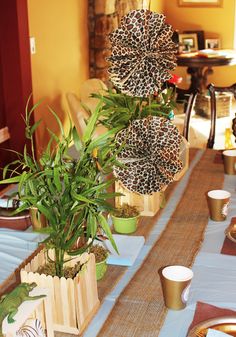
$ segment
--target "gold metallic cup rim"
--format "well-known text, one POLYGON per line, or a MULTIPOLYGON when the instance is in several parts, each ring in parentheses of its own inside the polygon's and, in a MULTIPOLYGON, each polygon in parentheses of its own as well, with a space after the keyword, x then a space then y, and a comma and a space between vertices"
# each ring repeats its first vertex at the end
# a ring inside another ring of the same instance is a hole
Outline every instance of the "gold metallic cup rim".
POLYGON ((230 201, 231 193, 227 191, 223 190, 212 190, 207 193, 207 199, 210 216, 210 218, 214 221, 224 221, 227 217, 229 201, 230 201))
POLYGON ((236 150, 227 150, 223 151, 223 156, 224 168, 224 172, 229 175, 236 175, 236 150))

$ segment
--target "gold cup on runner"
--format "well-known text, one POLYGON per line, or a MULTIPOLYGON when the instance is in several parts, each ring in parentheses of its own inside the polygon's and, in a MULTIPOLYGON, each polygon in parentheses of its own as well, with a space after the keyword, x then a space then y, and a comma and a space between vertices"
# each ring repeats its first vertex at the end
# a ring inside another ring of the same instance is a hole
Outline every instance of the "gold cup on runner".
POLYGON ((193 277, 193 271, 185 266, 177 265, 171 265, 173 266, 168 266, 163 269, 161 275, 162 288, 165 305, 167 308, 175 310, 180 310, 185 308, 187 303, 189 292, 191 281, 193 277))
POLYGON ((228 208, 230 200, 231 195, 230 192, 223 190, 212 190, 207 193, 207 199, 210 216, 210 218, 214 221, 223 221, 227 218, 228 208))
POLYGON ((39 212, 38 208, 34 207, 31 207, 29 211, 30 211, 31 222, 32 224, 33 230, 37 231, 38 230, 43 229, 41 228, 47 227, 47 220, 45 216, 39 212))
POLYGON ((224 168, 224 172, 229 175, 235 175, 236 173, 236 150, 226 150, 224 151, 223 152, 223 156, 224 168))

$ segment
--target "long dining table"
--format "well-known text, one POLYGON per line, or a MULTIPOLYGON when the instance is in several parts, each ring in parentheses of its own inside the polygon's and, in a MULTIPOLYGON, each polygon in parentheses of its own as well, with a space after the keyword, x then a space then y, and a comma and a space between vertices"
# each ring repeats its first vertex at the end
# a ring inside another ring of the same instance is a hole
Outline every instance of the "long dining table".
POLYGON ((110 266, 104 279, 98 282, 98 286, 101 303, 100 309, 84 333, 84 337, 102 336, 107 337, 135 336, 140 337, 185 337, 194 315, 197 302, 202 302, 222 308, 236 309, 236 290, 235 283, 236 275, 235 256, 220 254, 225 237, 225 231, 236 211, 235 202, 236 196, 235 192, 236 182, 235 176, 224 175, 223 164, 220 151, 211 150, 200 150, 190 149, 190 166, 184 177, 178 182, 172 183, 166 190, 166 206, 153 217, 142 217, 136 235, 143 235, 145 239, 145 244, 133 266, 127 268, 114 266, 110 266), (164 304, 159 273, 162 266, 178 264, 193 268, 194 275, 186 308, 180 311, 168 310, 164 304), (232 195, 227 220, 220 222, 216 222, 209 220, 206 192, 213 189, 223 189, 227 189, 232 195))
MULTIPOLYGON (((140 235, 145 237, 145 243, 132 266, 128 267, 109 265, 106 274, 102 280, 98 281, 98 289, 101 306, 83 333, 83 337, 93 337, 97 336, 112 337, 157 337, 185 337, 193 319, 197 303, 202 302, 222 308, 236 309, 236 271, 235 256, 220 253, 225 239, 225 230, 236 213, 235 192, 236 183, 235 176, 225 175, 220 151, 210 150, 190 149, 190 162, 189 169, 180 181, 172 183, 165 191, 166 204, 154 217, 142 217, 139 222, 138 228, 134 235, 140 235), (162 267, 175 264, 187 266, 193 269, 194 275, 190 289, 190 295, 185 309, 177 311, 167 309, 164 304, 160 278, 160 271, 162 267), (226 220, 222 222, 210 221, 206 199, 206 192, 213 189, 227 189, 231 194, 231 202, 229 208, 229 213, 226 220)), ((58 332, 57 336, 66 336, 58 332)))

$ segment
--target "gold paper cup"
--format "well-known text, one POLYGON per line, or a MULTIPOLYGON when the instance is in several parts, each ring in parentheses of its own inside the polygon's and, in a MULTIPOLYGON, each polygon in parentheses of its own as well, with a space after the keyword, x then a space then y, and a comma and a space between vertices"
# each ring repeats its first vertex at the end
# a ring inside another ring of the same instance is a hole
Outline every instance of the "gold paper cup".
POLYGON ((225 173, 229 175, 235 175, 236 173, 236 150, 225 150, 227 151, 223 151, 224 170, 225 173))
POLYGON ((34 230, 36 231, 41 229, 45 227, 47 227, 47 220, 45 216, 38 211, 38 208, 34 207, 31 207, 30 210, 31 221, 33 229, 34 230))
POLYGON ((176 265, 165 267, 162 271, 162 287, 165 305, 167 308, 175 310, 180 310, 185 308, 187 303, 189 292, 190 284, 193 277, 193 274, 192 270, 184 266, 176 265))
POLYGON ((230 192, 223 190, 212 190, 207 193, 207 198, 210 216, 210 218, 214 221, 224 221, 227 217, 229 203, 231 195, 230 192))

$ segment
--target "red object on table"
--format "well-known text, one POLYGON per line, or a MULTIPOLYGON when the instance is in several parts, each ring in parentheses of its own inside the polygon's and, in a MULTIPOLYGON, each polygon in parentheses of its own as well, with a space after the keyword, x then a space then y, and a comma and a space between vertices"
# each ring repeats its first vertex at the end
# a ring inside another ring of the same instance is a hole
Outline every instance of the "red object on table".
POLYGON ((211 319, 224 316, 234 316, 235 318, 236 312, 234 311, 229 309, 221 308, 205 303, 201 302, 197 302, 197 303, 193 320, 189 328, 189 331, 195 326, 200 323, 209 319, 211 319))
POLYGON ((11 229, 24 231, 25 230, 29 227, 31 226, 31 217, 29 211, 25 211, 25 212, 18 215, 12 216, 4 216, 0 215, 0 228, 6 228, 11 229))
POLYGON ((9 219, 6 218, 8 217, 0 217, 0 228, 4 228, 15 229, 20 231, 24 231, 25 230, 29 227, 31 226, 31 218, 29 214, 27 215, 20 217, 22 218, 13 219, 12 217, 9 219))
POLYGON ((168 81, 168 83, 171 83, 176 85, 181 83, 183 78, 175 74, 172 74, 171 80, 170 78, 168 81))

